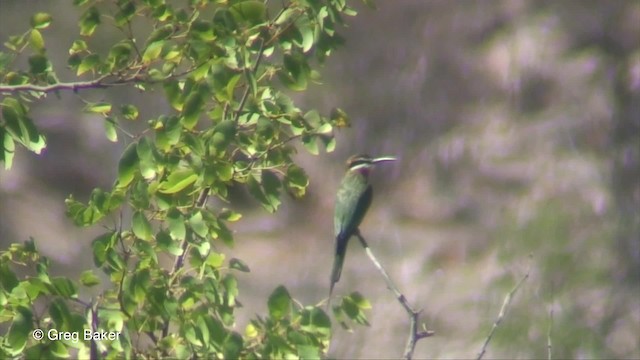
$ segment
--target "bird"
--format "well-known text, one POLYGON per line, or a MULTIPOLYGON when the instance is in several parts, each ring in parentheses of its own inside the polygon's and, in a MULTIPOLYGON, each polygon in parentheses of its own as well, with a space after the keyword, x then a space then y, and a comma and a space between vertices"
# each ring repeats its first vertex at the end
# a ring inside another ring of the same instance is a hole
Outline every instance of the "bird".
POLYGON ((347 161, 347 170, 340 184, 335 203, 334 218, 335 252, 333 266, 330 279, 330 290, 328 302, 328 307, 330 306, 331 298, 335 284, 339 281, 345 258, 346 251, 349 239, 354 235, 358 234, 359 230, 359 226, 372 202, 373 191, 369 181, 369 175, 375 165, 379 163, 397 160, 392 156, 385 156, 374 158, 366 154, 352 155, 347 161))

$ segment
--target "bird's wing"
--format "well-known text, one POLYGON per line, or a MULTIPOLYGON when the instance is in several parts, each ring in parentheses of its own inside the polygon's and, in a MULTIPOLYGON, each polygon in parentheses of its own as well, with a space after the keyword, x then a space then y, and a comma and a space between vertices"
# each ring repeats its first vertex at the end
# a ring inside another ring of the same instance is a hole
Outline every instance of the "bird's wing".
POLYGON ((340 205, 336 206, 335 233, 337 238, 347 238, 353 235, 362 221, 372 201, 372 187, 368 184, 361 189, 356 189, 352 188, 348 191, 339 191, 337 200, 340 205))

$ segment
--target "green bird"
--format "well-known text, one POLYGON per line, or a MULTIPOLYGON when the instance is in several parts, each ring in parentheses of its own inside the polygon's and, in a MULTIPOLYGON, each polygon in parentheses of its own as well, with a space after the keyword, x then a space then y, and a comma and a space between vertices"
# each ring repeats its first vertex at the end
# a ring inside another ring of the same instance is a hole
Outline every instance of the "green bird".
POLYGON ((369 175, 375 164, 383 162, 396 160, 395 157, 387 156, 375 158, 365 154, 351 156, 347 161, 347 171, 342 181, 338 191, 335 206, 334 220, 335 242, 335 254, 333 267, 331 275, 330 291, 328 304, 330 303, 334 285, 338 282, 340 278, 349 239, 354 235, 358 233, 358 228, 364 217, 372 201, 372 188, 369 182, 369 175))

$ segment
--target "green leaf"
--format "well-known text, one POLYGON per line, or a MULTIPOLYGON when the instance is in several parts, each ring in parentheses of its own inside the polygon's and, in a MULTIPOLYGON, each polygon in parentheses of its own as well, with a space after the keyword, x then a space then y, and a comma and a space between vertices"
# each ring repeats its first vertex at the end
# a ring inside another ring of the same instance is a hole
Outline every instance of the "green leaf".
POLYGON ((188 221, 190 226, 195 233, 199 236, 203 238, 205 238, 208 234, 208 230, 209 232, 207 225, 204 220, 201 212, 197 211, 188 221))
POLYGON ((221 153, 226 150, 230 143, 235 139, 237 128, 237 122, 230 120, 226 120, 219 123, 214 129, 214 133, 212 137, 211 144, 213 148, 217 153, 221 153))
POLYGON ((318 359, 322 358, 320 351, 321 350, 317 347, 319 346, 311 345, 297 345, 296 347, 297 351, 297 355, 298 355, 300 359, 318 359))
POLYGON ((214 268, 218 268, 221 267, 224 262, 225 256, 226 255, 214 252, 210 252, 207 256, 205 263, 210 266, 214 268))
POLYGON ((166 24, 161 27, 154 30, 150 35, 146 42, 148 44, 150 44, 154 42, 167 39, 167 38, 173 34, 174 30, 174 26, 171 24, 166 24))
POLYGON ((156 240, 160 249, 169 253, 173 255, 178 256, 183 253, 182 249, 177 244, 175 240, 171 238, 169 234, 164 231, 160 231, 156 236, 156 240))
POLYGON ((166 151, 169 151, 171 147, 175 145, 179 142, 181 134, 182 128, 179 117, 174 116, 168 117, 163 115, 159 118, 158 125, 155 127, 156 131, 156 141, 159 149, 166 151))
POLYGON ((41 32, 36 29, 31 29, 29 43, 33 50, 39 53, 43 53, 45 49, 45 44, 41 32))
POLYGON ((69 51, 71 55, 72 54, 87 51, 88 47, 87 43, 83 40, 74 40, 71 47, 69 51))
POLYGON ((252 94, 254 98, 257 98, 258 91, 258 87, 256 77, 253 71, 252 72, 250 68, 245 68, 244 72, 248 83, 251 90, 251 94, 252 94))
POLYGON ((161 183, 159 188, 159 192, 166 194, 171 194, 176 193, 184 189, 195 182, 198 178, 198 175, 194 173, 193 169, 183 169, 172 172, 165 181, 161 183))
POLYGON ((80 21, 80 34, 83 36, 91 36, 101 21, 100 18, 100 13, 97 8, 92 6, 85 11, 82 15, 80 21))
POLYGON ((237 221, 241 219, 242 218, 242 214, 233 211, 229 209, 223 209, 218 216, 221 220, 225 220, 231 222, 237 221))
POLYGON ((131 45, 128 41, 123 41, 113 46, 109 51, 107 58, 107 62, 111 71, 127 68, 129 64, 129 60, 133 49, 131 45))
POLYGON ((135 120, 138 118, 139 114, 138 108, 136 106, 129 104, 121 106, 121 113, 125 119, 131 120, 135 120))
POLYGON ((301 142, 302 140, 303 145, 308 152, 314 155, 319 155, 318 137, 313 135, 305 135, 306 136, 303 136, 301 142))
POLYGON ((298 25, 298 29, 302 37, 302 41, 299 45, 302 47, 302 51, 305 53, 312 49, 314 42, 314 28, 307 23, 303 25, 298 25))
POLYGON ((173 80, 168 80, 163 83, 163 88, 165 92, 166 97, 171 105, 175 110, 181 111, 183 106, 183 93, 177 81, 173 80))
POLYGON ((287 290, 284 286, 280 285, 273 292, 269 297, 267 304, 270 316, 275 320, 279 320, 287 316, 291 310, 292 301, 290 295, 287 290))
POLYGON ((239 292, 236 278, 230 274, 228 274, 223 278, 222 282, 226 291, 225 294, 225 304, 228 306, 235 306, 236 303, 235 300, 239 292))
POLYGON ((215 166, 215 170, 217 175, 218 175, 219 180, 224 181, 224 182, 232 180, 234 174, 233 165, 229 163, 218 162, 215 166))
POLYGON ((204 103, 204 100, 201 93, 198 91, 192 91, 185 101, 182 111, 183 121, 185 128, 189 129, 193 129, 197 123, 204 103))
POLYGON ((264 22, 266 19, 266 9, 264 4, 262 1, 252 0, 248 0, 239 2, 230 7, 230 11, 233 16, 237 22, 247 22, 254 25, 264 22))
POLYGON ((87 270, 83 272, 82 273, 80 277, 80 283, 85 286, 87 287, 91 287, 99 284, 100 283, 100 279, 94 274, 92 270, 87 270))
POLYGON ((0 104, 1 109, 2 107, 2 115, 5 122, 5 128, 9 135, 35 153, 39 153, 46 146, 44 137, 40 135, 37 129, 30 118, 27 115, 28 109, 20 102, 16 98, 7 97, 0 104))
POLYGON ((29 57, 28 61, 30 69, 30 73, 35 74, 41 74, 46 72, 49 68, 49 62, 48 58, 44 55, 40 54, 36 54, 29 57))
POLYGON ((139 139, 137 147, 137 152, 140 162, 140 167, 141 175, 146 179, 153 179, 156 175, 156 160, 154 155, 154 151, 153 144, 147 137, 143 137, 139 139))
POLYGON ((307 332, 317 334, 328 337, 331 335, 331 321, 329 317, 322 309, 315 307, 308 307, 303 310, 302 315, 301 324, 301 329, 307 332))
POLYGON ((3 151, 0 154, 0 163, 4 162, 5 166, 5 170, 9 170, 12 166, 12 163, 15 151, 15 144, 10 134, 5 131, 1 126, 0 129, 0 143, 3 147, 3 151))
POLYGON ((263 170, 261 178, 262 184, 253 176, 249 177, 247 184, 249 191, 261 204, 268 212, 275 212, 280 205, 279 192, 280 183, 276 175, 269 171, 263 170))
POLYGON ((136 149, 137 145, 134 141, 126 147, 120 160, 118 166, 118 187, 125 187, 129 185, 134 178, 138 167, 139 160, 136 149))
POLYGON ((288 167, 285 179, 288 189, 292 192, 294 196, 299 197, 304 196, 307 187, 309 183, 309 179, 303 169, 296 165, 294 163, 288 167))
POLYGON ((173 239, 178 240, 184 240, 186 236, 186 229, 184 216, 178 210, 174 208, 169 211, 167 215, 167 221, 170 234, 173 239))
POLYGON ((50 25, 52 18, 50 14, 42 12, 38 12, 32 16, 30 21, 31 25, 32 28, 37 29, 44 29, 46 28, 50 25))
POLYGON ((122 2, 122 0, 119 4, 119 10, 114 17, 116 26, 123 26, 127 24, 135 14, 136 11, 136 7, 133 1, 122 2))
POLYGON ((246 263, 241 260, 236 258, 231 258, 229 264, 229 268, 237 270, 243 272, 250 272, 250 269, 246 263))
POLYGON ((89 103, 84 107, 83 112, 90 113, 95 113, 103 115, 107 115, 111 112, 112 106, 110 103, 104 102, 101 102, 97 103, 89 103))
POLYGON ((243 341, 242 336, 235 332, 230 332, 229 336, 225 339, 223 350, 223 355, 225 359, 237 359, 241 353, 243 346, 243 341))
POLYGON ((306 59, 301 54, 290 55, 288 54, 284 56, 283 63, 284 67, 278 73, 280 79, 285 86, 292 90, 297 91, 305 90, 307 86, 310 69, 306 59))
POLYGON ((117 133, 117 129, 116 120, 112 117, 106 117, 104 122, 105 132, 106 137, 109 141, 113 142, 117 142, 118 138, 117 133))
POLYGON ((162 49, 165 43, 164 41, 156 41, 151 43, 150 43, 144 51, 142 58, 142 62, 145 64, 148 64, 153 61, 158 59, 162 51, 162 49))
POLYGON ((195 20, 191 25, 190 32, 190 36, 197 40, 208 41, 213 41, 216 37, 214 33, 210 22, 205 21, 201 20, 195 20))
POLYGON ((5 341, 7 345, 2 348, 5 350, 12 356, 16 356, 24 350, 28 340, 31 336, 33 316, 32 311, 25 307, 22 306, 18 307, 6 336, 5 341))
POLYGON ((51 279, 51 284, 53 288, 52 293, 56 294, 65 298, 73 298, 77 297, 77 290, 73 282, 67 278, 63 277, 56 277, 51 279))
POLYGON ((363 310, 371 308, 370 304, 359 292, 354 292, 348 296, 344 297, 341 304, 341 307, 345 314, 352 320, 358 324, 369 326, 369 324, 366 315, 363 310))
POLYGON ((89 71, 95 72, 96 69, 100 62, 100 59, 98 54, 90 54, 88 55, 82 59, 77 69, 77 76, 79 76, 89 71))
POLYGON ((132 222, 132 229, 134 234, 139 238, 143 240, 150 241, 152 238, 152 228, 150 223, 146 217, 145 217, 144 213, 140 211, 136 211, 133 215, 132 222))
POLYGON ((96 237, 92 242, 92 246, 94 263, 97 267, 101 267, 107 259, 107 253, 113 246, 115 242, 116 238, 116 234, 113 232, 109 232, 96 237))
POLYGON ((262 182, 264 189, 265 195, 267 198, 274 211, 278 208, 281 202, 279 193, 281 186, 279 178, 271 171, 266 170, 262 172, 262 182))
POLYGON ((370 309, 372 308, 371 304, 361 293, 357 292, 352 292, 350 295, 350 300, 355 304, 361 309, 370 309))
POLYGON ((12 272, 7 263, 0 263, 0 285, 5 291, 10 292, 19 284, 19 280, 13 271, 12 272))

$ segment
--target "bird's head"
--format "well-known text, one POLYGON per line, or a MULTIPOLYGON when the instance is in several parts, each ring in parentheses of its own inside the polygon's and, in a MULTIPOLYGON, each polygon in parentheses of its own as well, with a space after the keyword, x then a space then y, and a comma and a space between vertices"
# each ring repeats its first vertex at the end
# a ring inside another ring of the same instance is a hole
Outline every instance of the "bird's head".
POLYGON ((377 164, 383 162, 390 161, 394 161, 397 159, 392 156, 386 156, 378 157, 374 158, 366 154, 352 155, 347 161, 347 165, 348 171, 356 171, 360 172, 364 174, 368 174, 371 169, 377 164))

